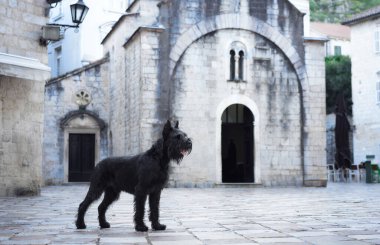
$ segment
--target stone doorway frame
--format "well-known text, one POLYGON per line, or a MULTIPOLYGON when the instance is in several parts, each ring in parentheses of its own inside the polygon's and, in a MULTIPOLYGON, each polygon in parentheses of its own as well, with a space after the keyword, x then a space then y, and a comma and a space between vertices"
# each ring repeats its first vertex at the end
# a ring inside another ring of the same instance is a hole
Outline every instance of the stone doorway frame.
POLYGON ((68 113, 61 121, 61 127, 63 131, 64 135, 63 150, 63 162, 64 174, 63 183, 69 183, 68 179, 69 171, 69 135, 74 133, 77 134, 95 134, 95 166, 99 162, 100 158, 100 142, 101 132, 106 126, 103 120, 102 120, 95 114, 89 111, 79 110, 68 113))
POLYGON ((261 175, 260 138, 260 114, 256 103, 246 96, 242 95, 233 95, 221 101, 217 107, 216 112, 216 161, 216 184, 223 184, 222 179, 222 115, 225 110, 231 105, 236 104, 240 104, 246 106, 250 110, 254 117, 253 144, 253 151, 254 159, 253 157, 254 169, 254 184, 261 184, 261 175))

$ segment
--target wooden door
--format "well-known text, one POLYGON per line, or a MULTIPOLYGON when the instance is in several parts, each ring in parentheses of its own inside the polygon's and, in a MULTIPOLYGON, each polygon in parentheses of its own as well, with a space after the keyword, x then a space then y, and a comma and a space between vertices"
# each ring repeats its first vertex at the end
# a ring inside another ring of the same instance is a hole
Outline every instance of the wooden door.
POLYGON ((69 182, 89 182, 90 178, 95 165, 95 134, 69 134, 69 182))

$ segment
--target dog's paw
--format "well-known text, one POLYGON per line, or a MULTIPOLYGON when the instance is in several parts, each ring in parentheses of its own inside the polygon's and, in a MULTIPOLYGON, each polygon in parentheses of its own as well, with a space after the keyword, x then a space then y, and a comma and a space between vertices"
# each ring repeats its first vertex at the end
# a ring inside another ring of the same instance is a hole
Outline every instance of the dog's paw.
POLYGON ((102 229, 106 228, 110 228, 110 223, 106 222, 102 222, 101 224, 100 222, 100 226, 102 229))
POLYGON ((164 225, 159 223, 157 224, 152 224, 152 229, 157 230, 165 230, 166 229, 166 225, 164 225))
POLYGON ((135 230, 140 232, 144 232, 148 231, 148 227, 144 224, 137 224, 139 225, 135 225, 135 230))
POLYGON ((77 220, 76 225, 77 229, 86 229, 86 226, 84 222, 78 222, 77 220))

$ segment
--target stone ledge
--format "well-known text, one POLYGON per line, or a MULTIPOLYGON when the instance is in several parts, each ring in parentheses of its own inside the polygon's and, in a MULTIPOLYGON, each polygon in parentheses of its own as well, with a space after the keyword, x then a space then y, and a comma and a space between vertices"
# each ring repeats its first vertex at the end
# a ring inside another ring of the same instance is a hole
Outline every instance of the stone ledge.
POLYGON ((23 79, 36 80, 47 80, 50 76, 50 67, 47 66, 39 61, 39 60, 21 56, 13 55, 5 53, 0 53, 0 75, 3 75, 11 77, 15 77, 23 79))

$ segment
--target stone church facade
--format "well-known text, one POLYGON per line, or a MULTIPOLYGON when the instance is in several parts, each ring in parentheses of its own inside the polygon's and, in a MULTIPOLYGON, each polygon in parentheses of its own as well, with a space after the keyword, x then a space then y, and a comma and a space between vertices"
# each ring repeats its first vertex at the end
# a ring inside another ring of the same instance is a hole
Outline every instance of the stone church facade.
POLYGON ((267 186, 284 186, 289 185, 326 186, 324 51, 324 44, 318 40, 304 37, 303 13, 287 0, 217 0, 213 1, 147 0, 136 0, 130 6, 103 41, 106 58, 48 82, 46 86, 45 101, 44 175, 46 184, 75 181, 78 168, 85 180, 86 167, 75 167, 74 161, 96 161, 107 156, 135 154, 147 149, 160 136, 163 125, 167 119, 179 120, 181 128, 192 137, 194 144, 192 153, 178 166, 173 166, 173 172, 169 184, 173 186, 212 186, 225 183, 252 183, 267 186), (95 156, 89 160, 84 157, 86 150, 95 156), (89 150, 84 142, 90 142, 93 147, 89 150), (75 148, 84 151, 75 155, 75 148))

